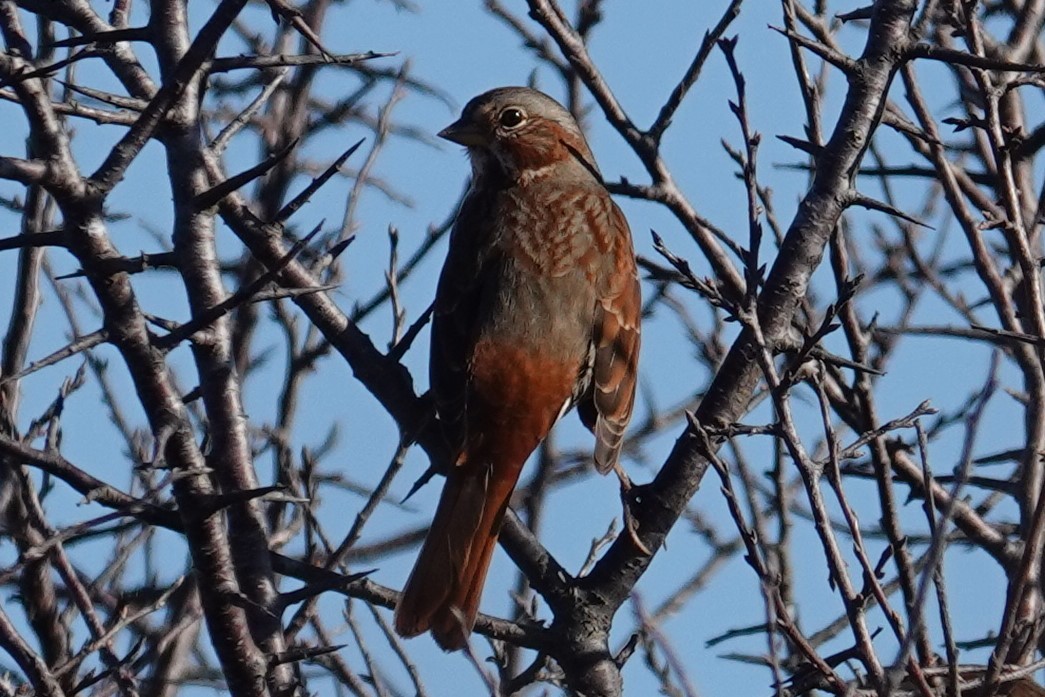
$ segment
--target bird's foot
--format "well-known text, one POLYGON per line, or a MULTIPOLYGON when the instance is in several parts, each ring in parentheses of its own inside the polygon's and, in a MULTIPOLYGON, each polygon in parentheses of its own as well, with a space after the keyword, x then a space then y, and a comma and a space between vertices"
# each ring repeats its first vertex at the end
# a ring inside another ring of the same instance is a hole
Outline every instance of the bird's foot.
POLYGON ((645 555, 652 556, 651 550, 643 543, 638 534, 638 523, 631 511, 631 491, 635 487, 619 462, 614 464, 614 470, 620 482, 620 494, 623 510, 624 526, 633 544, 645 555))

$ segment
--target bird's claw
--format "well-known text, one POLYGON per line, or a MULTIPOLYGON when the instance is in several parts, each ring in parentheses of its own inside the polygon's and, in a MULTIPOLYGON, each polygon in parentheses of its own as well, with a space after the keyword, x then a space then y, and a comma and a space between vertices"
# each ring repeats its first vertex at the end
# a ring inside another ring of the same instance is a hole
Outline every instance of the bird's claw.
POLYGON ((638 524, 631 511, 630 501, 631 499, 630 493, 634 485, 618 461, 614 466, 614 471, 617 475, 620 482, 620 496, 622 501, 624 525, 630 539, 637 549, 647 556, 652 556, 652 552, 641 540, 638 534, 638 524))

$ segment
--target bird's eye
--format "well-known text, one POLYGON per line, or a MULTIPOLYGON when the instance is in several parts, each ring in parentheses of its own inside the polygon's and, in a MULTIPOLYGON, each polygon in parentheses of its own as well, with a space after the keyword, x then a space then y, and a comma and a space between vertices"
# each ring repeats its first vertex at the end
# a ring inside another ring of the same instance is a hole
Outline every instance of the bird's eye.
POLYGON ((499 123, 503 128, 511 129, 520 125, 525 119, 524 113, 519 108, 507 108, 501 112, 498 118, 499 123))

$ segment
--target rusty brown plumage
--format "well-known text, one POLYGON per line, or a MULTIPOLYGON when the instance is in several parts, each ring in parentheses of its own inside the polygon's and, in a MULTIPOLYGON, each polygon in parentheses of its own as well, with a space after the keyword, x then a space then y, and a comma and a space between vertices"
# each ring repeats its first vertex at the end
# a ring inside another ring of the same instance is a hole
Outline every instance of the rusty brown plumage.
POLYGON ((396 609, 395 626, 400 635, 413 636, 429 630, 446 651, 464 647, 475 620, 481 593, 503 517, 525 461, 564 412, 574 405, 596 438, 594 461, 600 473, 616 468, 635 396, 641 305, 635 261, 628 225, 603 185, 587 143, 570 113, 549 97, 528 88, 500 88, 476 97, 465 107, 462 117, 439 135, 467 146, 473 171, 472 184, 456 220, 437 290, 432 327, 430 379, 440 422, 454 456, 432 525, 396 609))

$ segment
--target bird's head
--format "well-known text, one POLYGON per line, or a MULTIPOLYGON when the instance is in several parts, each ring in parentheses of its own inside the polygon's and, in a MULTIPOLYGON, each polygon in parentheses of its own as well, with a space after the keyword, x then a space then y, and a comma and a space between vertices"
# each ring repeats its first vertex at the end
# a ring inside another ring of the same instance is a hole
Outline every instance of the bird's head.
POLYGON ((474 98, 465 106, 460 119, 438 133, 440 137, 467 147, 476 176, 495 166, 509 181, 518 181, 553 174, 583 177, 591 176, 601 180, 590 150, 580 129, 570 112, 553 99, 536 90, 522 87, 505 87, 489 91, 474 98))

